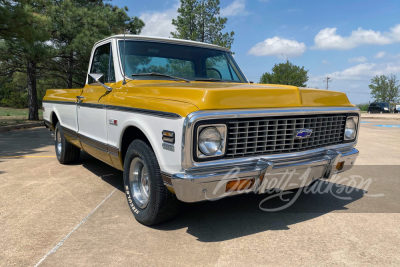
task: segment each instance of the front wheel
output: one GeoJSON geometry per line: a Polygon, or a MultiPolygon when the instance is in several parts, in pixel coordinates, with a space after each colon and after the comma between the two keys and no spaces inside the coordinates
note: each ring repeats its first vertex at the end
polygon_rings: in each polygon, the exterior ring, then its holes
{"type": "Polygon", "coordinates": [[[152,149],[146,143],[141,140],[135,140],[129,145],[124,161],[124,174],[123,174],[126,197],[131,210],[137,221],[145,225],[154,225],[170,219],[176,215],[179,210],[180,203],[176,196],[167,189],[162,180],[160,170],[157,159],[152,149]]]}

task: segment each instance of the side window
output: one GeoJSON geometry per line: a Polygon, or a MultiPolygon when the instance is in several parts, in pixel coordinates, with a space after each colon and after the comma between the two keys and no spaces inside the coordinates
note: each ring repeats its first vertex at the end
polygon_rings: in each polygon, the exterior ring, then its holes
{"type": "MultiPolygon", "coordinates": [[[[101,73],[104,75],[103,76],[100,80],[101,82],[106,83],[111,82],[115,82],[115,76],[114,67],[111,48],[111,44],[107,42],[107,44],[97,47],[94,53],[90,73],[101,73]]],[[[94,82],[94,81],[89,75],[89,84],[94,82]]]]}

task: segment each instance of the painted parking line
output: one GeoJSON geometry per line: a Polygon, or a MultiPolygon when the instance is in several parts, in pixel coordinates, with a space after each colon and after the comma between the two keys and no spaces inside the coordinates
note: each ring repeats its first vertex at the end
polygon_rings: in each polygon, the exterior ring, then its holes
{"type": "Polygon", "coordinates": [[[106,202],[106,200],[110,198],[114,193],[115,191],[121,187],[121,185],[120,185],[117,187],[107,196],[90,212],[88,213],[86,217],[75,226],[60,242],[45,254],[35,265],[35,267],[39,266],[49,255],[57,251],[64,243],[79,227],[83,225],[96,210],[106,202]]]}
{"type": "Polygon", "coordinates": [[[372,122],[366,121],[362,121],[359,123],[370,123],[372,122]]]}
{"type": "Polygon", "coordinates": [[[381,127],[396,128],[400,128],[400,125],[375,125],[373,126],[381,127]]]}

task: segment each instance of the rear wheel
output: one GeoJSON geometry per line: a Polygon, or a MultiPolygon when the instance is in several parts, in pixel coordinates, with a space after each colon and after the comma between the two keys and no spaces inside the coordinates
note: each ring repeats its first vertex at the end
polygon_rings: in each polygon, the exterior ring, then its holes
{"type": "Polygon", "coordinates": [[[55,148],[56,154],[58,161],[62,164],[66,164],[73,163],[78,161],[80,157],[80,149],[67,141],[62,130],[60,123],[59,122],[56,124],[55,131],[55,148]]]}
{"type": "Polygon", "coordinates": [[[178,213],[180,204],[175,195],[170,192],[163,183],[157,159],[152,149],[144,142],[140,140],[134,140],[128,148],[124,162],[124,184],[127,200],[131,210],[137,221],[145,225],[154,225],[170,219],[174,217],[178,213]]]}

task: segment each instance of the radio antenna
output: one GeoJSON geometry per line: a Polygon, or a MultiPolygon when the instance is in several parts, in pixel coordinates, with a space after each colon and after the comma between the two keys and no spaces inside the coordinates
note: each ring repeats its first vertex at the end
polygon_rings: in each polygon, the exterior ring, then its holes
{"type": "Polygon", "coordinates": [[[125,26],[124,29],[124,44],[123,59],[123,85],[127,84],[126,83],[126,81],[125,76],[126,78],[125,69],[125,63],[126,65],[125,60],[125,40],[126,42],[125,33],[125,26]]]}

